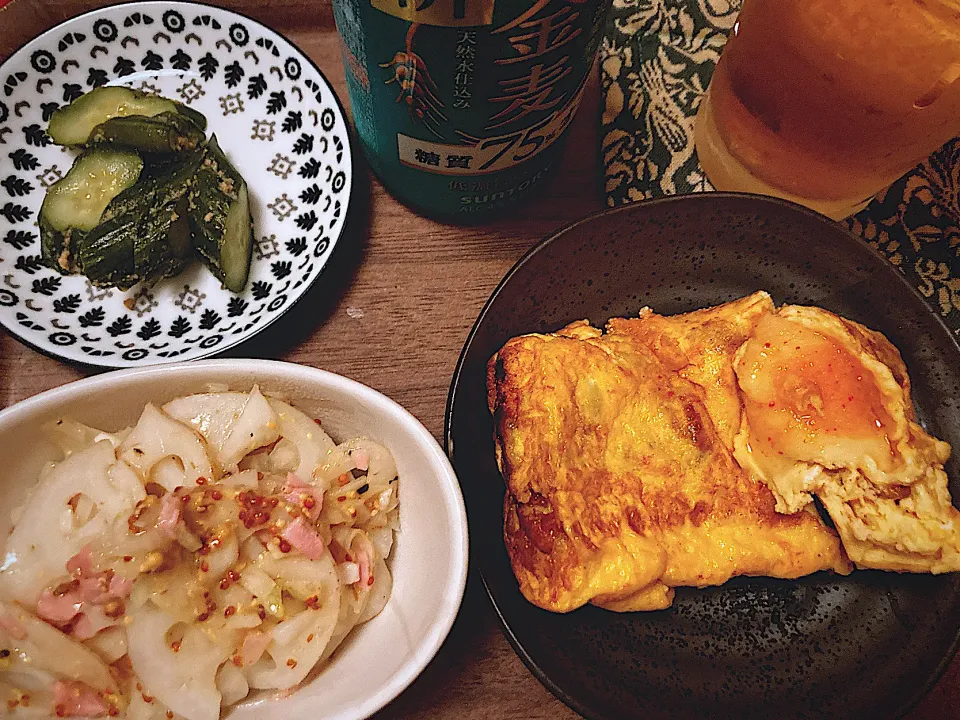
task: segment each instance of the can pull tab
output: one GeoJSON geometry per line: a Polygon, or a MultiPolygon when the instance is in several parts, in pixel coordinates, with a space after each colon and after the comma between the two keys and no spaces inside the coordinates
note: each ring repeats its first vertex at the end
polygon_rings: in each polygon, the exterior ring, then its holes
{"type": "Polygon", "coordinates": [[[946,68],[939,78],[935,82],[932,87],[914,102],[914,107],[920,109],[928,107],[938,100],[943,93],[960,78],[960,62],[954,62],[946,68]]]}

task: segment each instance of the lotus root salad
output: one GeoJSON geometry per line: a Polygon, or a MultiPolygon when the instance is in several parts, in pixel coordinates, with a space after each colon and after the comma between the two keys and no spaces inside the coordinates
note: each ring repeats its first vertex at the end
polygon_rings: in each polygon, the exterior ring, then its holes
{"type": "Polygon", "coordinates": [[[386,448],[364,437],[335,443],[313,419],[291,405],[265,395],[255,386],[250,393],[216,392],[180,397],[160,407],[147,403],[135,427],[111,434],[65,418],[44,427],[64,456],[45,468],[25,504],[15,511],[0,570],[0,708],[19,717],[125,717],[134,720],[213,720],[255,690],[292,691],[323,666],[353,628],[379,614],[390,596],[392,581],[387,565],[398,523],[398,480],[395,462],[386,448]]]}

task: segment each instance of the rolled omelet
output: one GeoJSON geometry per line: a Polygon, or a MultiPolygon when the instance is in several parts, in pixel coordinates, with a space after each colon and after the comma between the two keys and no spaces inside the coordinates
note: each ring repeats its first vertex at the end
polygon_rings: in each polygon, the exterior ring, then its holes
{"type": "Polygon", "coordinates": [[[567,612],[588,603],[616,611],[656,610],[671,605],[675,587],[719,585],[737,575],[795,578],[821,570],[849,573],[850,566],[836,534],[811,507],[793,514],[777,513],[772,490],[733,460],[733,443],[741,425],[740,393],[732,367],[733,357],[774,305],[764,292],[725,305],[669,318],[644,309],[636,319],[612,319],[604,331],[581,320],[554,334],[533,334],[510,339],[488,364],[488,403],[494,418],[497,459],[508,488],[504,500],[504,541],[521,590],[529,601],[550,611],[567,612]]]}
{"type": "Polygon", "coordinates": [[[821,570],[847,573],[853,567],[936,573],[960,570],[960,514],[952,505],[944,465],[950,454],[950,445],[931,436],[917,423],[906,369],[897,349],[881,334],[817,307],[777,306],[763,291],[719,306],[667,317],[644,307],[636,318],[612,318],[603,330],[579,320],[556,333],[525,335],[509,340],[488,364],[488,403],[494,418],[497,459],[508,488],[504,500],[504,539],[521,591],[535,605],[562,613],[590,603],[615,611],[655,610],[671,605],[675,586],[714,586],[740,574],[793,578],[821,570]]]}

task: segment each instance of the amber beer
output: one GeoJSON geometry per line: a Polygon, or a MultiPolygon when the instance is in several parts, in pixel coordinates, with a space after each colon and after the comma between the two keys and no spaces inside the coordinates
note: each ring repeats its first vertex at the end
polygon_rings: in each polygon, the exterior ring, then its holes
{"type": "Polygon", "coordinates": [[[926,156],[960,132],[960,0],[746,0],[699,110],[696,122],[696,146],[703,169],[717,189],[755,192],[794,200],[836,219],[852,214],[926,156]]]}
{"type": "Polygon", "coordinates": [[[562,142],[583,94],[588,69],[593,65],[609,0],[334,0],[334,12],[339,33],[357,136],[374,172],[393,195],[424,213],[456,222],[484,220],[510,209],[540,187],[556,165],[562,142]]]}

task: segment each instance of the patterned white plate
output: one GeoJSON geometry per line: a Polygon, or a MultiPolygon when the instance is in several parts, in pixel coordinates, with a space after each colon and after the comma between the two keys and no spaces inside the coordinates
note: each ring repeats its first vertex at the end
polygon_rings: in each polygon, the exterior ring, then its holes
{"type": "Polygon", "coordinates": [[[139,366],[204,357],[218,353],[254,335],[282,315],[317,279],[341,234],[353,182],[348,129],[340,103],[319,69],[291,43],[261,24],[227,10],[188,2],[136,2],[93,11],[65,22],[25,45],[0,66],[0,321],[15,336],[43,352],[79,363],[115,367],[139,366]],[[250,279],[241,295],[226,290],[198,260],[179,275],[147,288],[139,285],[126,292],[93,287],[83,276],[62,276],[40,265],[37,216],[46,189],[69,169],[75,153],[53,145],[44,131],[52,111],[102,84],[122,84],[177,99],[204,113],[221,146],[248,182],[254,222],[255,244],[250,279]]]}

